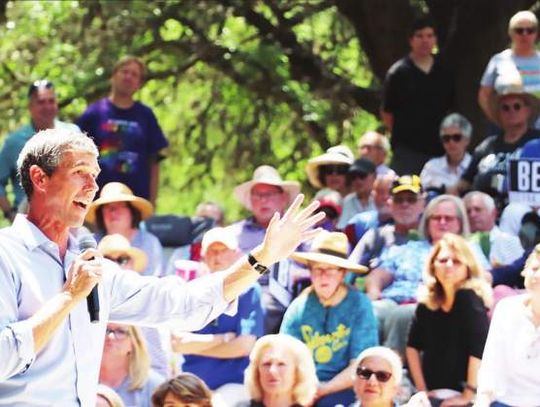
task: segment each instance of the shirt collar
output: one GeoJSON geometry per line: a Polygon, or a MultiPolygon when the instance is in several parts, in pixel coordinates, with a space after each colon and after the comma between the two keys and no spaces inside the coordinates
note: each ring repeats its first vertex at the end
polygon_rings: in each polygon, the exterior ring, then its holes
{"type": "MultiPolygon", "coordinates": [[[[11,227],[14,231],[16,236],[21,238],[27,248],[31,251],[41,246],[48,244],[52,242],[38,227],[28,220],[26,215],[21,214],[17,214],[11,227]]],[[[77,254],[79,252],[76,238],[71,232],[68,239],[68,251],[77,254]]]]}

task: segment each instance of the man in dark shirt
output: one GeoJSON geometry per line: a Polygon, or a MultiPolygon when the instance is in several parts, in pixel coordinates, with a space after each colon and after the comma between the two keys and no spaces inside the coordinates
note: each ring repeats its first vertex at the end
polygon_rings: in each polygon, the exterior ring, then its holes
{"type": "Polygon", "coordinates": [[[397,61],[389,70],[384,81],[381,119],[392,134],[391,143],[393,150],[392,167],[399,175],[408,174],[419,174],[425,162],[430,158],[444,154],[438,138],[440,122],[453,106],[454,98],[454,81],[453,76],[441,60],[433,55],[433,50],[437,43],[437,39],[433,23],[426,18],[415,21],[409,40],[411,52],[405,57],[397,61]]]}

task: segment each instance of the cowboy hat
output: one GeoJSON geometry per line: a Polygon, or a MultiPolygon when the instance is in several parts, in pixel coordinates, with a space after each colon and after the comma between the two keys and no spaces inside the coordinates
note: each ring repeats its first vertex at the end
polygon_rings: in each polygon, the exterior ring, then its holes
{"type": "Polygon", "coordinates": [[[488,102],[492,117],[496,118],[496,124],[500,126],[499,113],[499,106],[503,98],[507,96],[515,96],[522,97],[529,108],[531,112],[529,119],[529,124],[532,125],[536,120],[540,113],[540,102],[537,97],[527,92],[524,86],[521,74],[516,69],[506,71],[496,79],[494,86],[494,90],[491,94],[488,102]]]}
{"type": "Polygon", "coordinates": [[[308,265],[309,262],[316,262],[334,265],[356,273],[366,273],[368,268],[348,260],[348,243],[347,236],[341,232],[333,232],[321,231],[314,239],[311,246],[311,251],[307,252],[295,252],[290,257],[299,263],[308,265]]]}
{"type": "Polygon", "coordinates": [[[305,168],[309,182],[316,188],[324,188],[319,177],[319,167],[325,165],[343,165],[347,166],[351,165],[354,159],[353,154],[349,148],[340,144],[339,146],[330,147],[324,154],[313,158],[308,161],[305,168]]]}
{"type": "Polygon", "coordinates": [[[98,251],[106,257],[111,255],[111,257],[124,255],[130,257],[132,261],[132,269],[140,273],[147,267],[147,255],[141,250],[131,246],[129,240],[120,234],[111,234],[103,237],[100,241],[97,247],[98,251]]]}
{"type": "Polygon", "coordinates": [[[143,220],[151,216],[153,212],[153,205],[147,200],[143,198],[135,196],[130,188],[123,183],[115,182],[111,182],[104,185],[101,191],[98,199],[93,202],[90,206],[86,217],[86,221],[91,224],[95,224],[96,220],[96,211],[99,206],[116,202],[127,202],[140,212],[141,218],[143,220]]]}
{"type": "Polygon", "coordinates": [[[249,210],[252,210],[250,195],[251,189],[258,184],[264,184],[276,186],[281,188],[289,195],[289,205],[300,192],[300,184],[295,181],[284,181],[274,167],[267,165],[262,165],[255,169],[252,180],[242,183],[234,189],[234,195],[241,204],[249,210]]]}

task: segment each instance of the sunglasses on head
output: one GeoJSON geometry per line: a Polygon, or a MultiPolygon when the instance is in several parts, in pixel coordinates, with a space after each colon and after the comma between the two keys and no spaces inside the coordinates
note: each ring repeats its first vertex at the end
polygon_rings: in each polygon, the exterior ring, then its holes
{"type": "Polygon", "coordinates": [[[121,266],[126,266],[129,262],[131,259],[132,258],[126,255],[122,255],[117,257],[109,256],[104,256],[105,258],[110,260],[120,265],[121,266]]]}
{"type": "Polygon", "coordinates": [[[517,27],[513,29],[514,32],[520,35],[526,35],[524,34],[531,35],[537,31],[538,30],[534,27],[517,27]]]}
{"type": "Polygon", "coordinates": [[[374,371],[370,369],[360,366],[359,366],[356,371],[356,375],[360,378],[365,380],[369,380],[374,374],[377,380],[378,381],[384,383],[389,381],[392,375],[392,373],[391,372],[381,371],[374,371]]]}
{"type": "Polygon", "coordinates": [[[349,165],[323,165],[321,168],[322,173],[326,175],[333,174],[341,175],[345,175],[347,173],[349,165]]]}
{"type": "Polygon", "coordinates": [[[47,80],[35,80],[30,86],[28,90],[28,98],[32,97],[39,89],[50,89],[54,88],[54,87],[53,83],[47,80]]]}
{"type": "Polygon", "coordinates": [[[512,110],[516,111],[520,111],[524,106],[524,104],[517,102],[510,104],[501,104],[500,109],[505,112],[509,112],[512,110]]]}
{"type": "Polygon", "coordinates": [[[441,136],[442,142],[445,143],[452,141],[456,143],[460,142],[463,138],[463,135],[459,133],[455,133],[457,134],[445,134],[441,136]]]}

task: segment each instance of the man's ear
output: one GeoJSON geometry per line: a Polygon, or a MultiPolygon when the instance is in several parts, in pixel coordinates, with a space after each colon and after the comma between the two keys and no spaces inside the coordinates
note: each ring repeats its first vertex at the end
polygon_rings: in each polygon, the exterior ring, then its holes
{"type": "Polygon", "coordinates": [[[43,191],[50,177],[45,173],[43,169],[35,164],[30,167],[29,172],[30,179],[33,185],[33,189],[43,191]]]}

